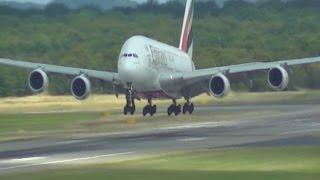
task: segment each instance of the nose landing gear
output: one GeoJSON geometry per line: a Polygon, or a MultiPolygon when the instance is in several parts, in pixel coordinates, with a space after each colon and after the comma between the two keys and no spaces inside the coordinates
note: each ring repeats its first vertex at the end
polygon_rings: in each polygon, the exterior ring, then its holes
{"type": "Polygon", "coordinates": [[[126,89],[126,104],[124,108],[124,115],[131,114],[132,116],[135,112],[135,108],[136,110],[135,106],[134,97],[134,93],[132,89],[128,89],[127,91],[126,89]]]}
{"type": "Polygon", "coordinates": [[[143,109],[143,116],[147,116],[145,115],[150,114],[152,117],[155,113],[156,115],[157,110],[157,106],[156,105],[152,105],[152,99],[150,99],[152,98],[148,99],[148,105],[146,105],[143,109]]]}

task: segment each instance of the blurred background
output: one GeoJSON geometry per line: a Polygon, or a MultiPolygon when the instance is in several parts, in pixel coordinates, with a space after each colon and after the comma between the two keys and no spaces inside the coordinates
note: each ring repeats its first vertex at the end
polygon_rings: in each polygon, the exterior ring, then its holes
{"type": "MultiPolygon", "coordinates": [[[[13,0],[11,1],[0,1],[0,57],[93,69],[117,71],[117,63],[119,51],[125,40],[134,35],[144,35],[177,46],[181,29],[185,0],[177,0],[92,0],[13,0]]],[[[195,45],[194,60],[198,68],[236,64],[254,61],[268,61],[307,57],[320,56],[320,1],[315,0],[199,0],[196,3],[195,18],[193,30],[195,45]]],[[[0,96],[22,96],[32,94],[27,87],[27,77],[28,71],[0,66],[0,96]]],[[[294,69],[293,80],[289,90],[295,90],[300,87],[315,89],[320,87],[320,66],[316,64],[294,69]]],[[[233,89],[240,91],[264,91],[268,89],[265,77],[253,78],[253,83],[241,82],[233,85],[233,89]]],[[[65,77],[51,78],[50,94],[61,95],[69,93],[69,82],[65,81],[65,77]]],[[[112,92],[112,86],[96,80],[94,92],[99,93],[107,93],[112,92]]]]}

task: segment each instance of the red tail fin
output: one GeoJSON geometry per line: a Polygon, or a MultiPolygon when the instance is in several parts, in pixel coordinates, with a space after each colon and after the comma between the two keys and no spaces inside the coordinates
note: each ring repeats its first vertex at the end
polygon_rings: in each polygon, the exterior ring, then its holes
{"type": "Polygon", "coordinates": [[[181,36],[180,41],[179,49],[189,54],[190,57],[192,57],[193,49],[193,42],[192,31],[192,27],[194,8],[194,0],[187,0],[185,11],[181,36]]]}

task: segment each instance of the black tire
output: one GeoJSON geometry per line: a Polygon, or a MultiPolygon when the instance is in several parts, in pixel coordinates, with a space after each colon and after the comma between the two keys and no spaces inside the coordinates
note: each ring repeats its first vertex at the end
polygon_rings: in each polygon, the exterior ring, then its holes
{"type": "Polygon", "coordinates": [[[152,117],[155,113],[156,115],[157,110],[157,106],[156,105],[152,105],[154,106],[150,107],[150,113],[152,117]]]}
{"type": "Polygon", "coordinates": [[[176,106],[178,113],[181,113],[182,112],[181,108],[182,110],[182,106],[179,104],[180,105],[176,106]]]}
{"type": "Polygon", "coordinates": [[[189,114],[193,114],[194,110],[194,104],[192,103],[191,102],[188,112],[189,110],[189,114]]]}
{"type": "Polygon", "coordinates": [[[128,111],[128,106],[125,106],[123,111],[124,115],[127,115],[128,111]]]}
{"type": "Polygon", "coordinates": [[[189,110],[188,105],[186,102],[183,107],[183,112],[182,110],[183,114],[187,114],[185,113],[188,112],[188,108],[189,110]]]}
{"type": "Polygon", "coordinates": [[[174,109],[175,116],[178,116],[181,112],[181,105],[177,105],[179,106],[175,106],[174,109]]]}
{"type": "Polygon", "coordinates": [[[145,106],[143,109],[143,116],[145,116],[149,113],[148,108],[149,110],[148,106],[145,106]]]}
{"type": "Polygon", "coordinates": [[[133,106],[128,109],[130,109],[130,113],[132,116],[135,112],[135,106],[133,106]]]}
{"type": "Polygon", "coordinates": [[[169,106],[167,112],[168,116],[171,116],[173,112],[173,106],[171,106],[173,105],[169,106]]]}

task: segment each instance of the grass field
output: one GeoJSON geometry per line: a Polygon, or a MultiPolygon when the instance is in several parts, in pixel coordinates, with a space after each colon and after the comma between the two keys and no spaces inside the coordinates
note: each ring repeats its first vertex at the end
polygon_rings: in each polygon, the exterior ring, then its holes
{"type": "Polygon", "coordinates": [[[92,119],[99,119],[99,113],[82,113],[78,112],[76,113],[60,113],[36,114],[0,114],[0,132],[5,133],[14,131],[18,132],[29,131],[36,131],[57,130],[61,130],[61,128],[65,128],[73,124],[92,119]]]}
{"type": "MultiPolygon", "coordinates": [[[[0,99],[0,141],[12,140],[30,138],[53,135],[63,135],[79,133],[116,132],[114,131],[133,129],[142,129],[175,123],[180,123],[200,121],[213,121],[233,119],[237,116],[245,116],[252,117],[258,115],[269,114],[274,112],[242,112],[236,112],[236,114],[231,112],[219,112],[203,114],[196,119],[191,116],[183,116],[167,118],[165,114],[145,118],[139,113],[133,117],[128,117],[122,116],[122,107],[125,101],[122,96],[118,99],[113,96],[107,95],[94,95],[85,101],[78,101],[69,96],[60,96],[56,97],[44,95],[16,98],[4,98],[0,99]]],[[[283,103],[281,104],[300,103],[320,103],[320,91],[298,91],[296,92],[284,92],[274,93],[270,92],[264,93],[232,93],[224,99],[217,99],[204,95],[198,97],[193,100],[197,106],[208,105],[254,104],[283,103]]],[[[155,101],[159,107],[165,108],[171,101],[155,101]]],[[[142,108],[146,103],[142,101],[137,103],[138,108],[142,108]]]]}
{"type": "MultiPolygon", "coordinates": [[[[32,171],[28,173],[13,174],[0,176],[0,180],[54,180],[58,179],[69,180],[103,180],[107,179],[118,180],[126,179],[135,180],[163,180],[175,180],[179,179],[188,180],[211,179],[227,180],[231,179],[250,180],[318,180],[320,176],[320,147],[293,147],[255,148],[249,147],[245,148],[216,149],[205,151],[166,155],[113,163],[83,166],[68,166],[61,169],[51,168],[32,171]]],[[[134,116],[135,124],[128,123],[128,117],[120,115],[124,99],[117,99],[112,96],[95,95],[88,100],[83,102],[76,101],[71,97],[36,96],[20,98],[8,98],[0,99],[0,141],[7,141],[26,138],[54,135],[60,135],[64,137],[69,134],[80,133],[89,133],[108,132],[138,128],[155,127],[163,125],[196,121],[215,121],[233,119],[237,116],[262,116],[274,112],[238,112],[234,113],[226,112],[205,113],[195,118],[191,116],[183,116],[168,118],[165,114],[146,118],[139,115],[134,116]]],[[[205,96],[195,97],[194,102],[198,105],[266,104],[271,103],[289,104],[294,103],[320,103],[320,91],[300,91],[298,92],[264,93],[231,93],[227,98],[218,100],[205,96]]],[[[166,107],[171,101],[157,102],[160,107],[166,107]]],[[[142,107],[146,102],[140,102],[137,107],[142,107]]]]}
{"type": "Polygon", "coordinates": [[[232,179],[246,180],[250,179],[255,180],[318,180],[320,176],[320,147],[287,147],[285,148],[247,148],[225,149],[220,149],[202,152],[195,152],[142,159],[123,162],[112,164],[104,164],[100,165],[77,167],[57,170],[44,170],[40,172],[36,172],[24,174],[12,175],[0,177],[1,179],[20,180],[54,180],[58,179],[71,180],[85,180],[89,179],[100,180],[110,179],[115,180],[123,180],[127,179],[134,180],[154,179],[177,180],[175,179],[191,180],[206,179],[210,180],[215,179],[223,180],[232,179]]]}
{"type": "MultiPolygon", "coordinates": [[[[55,112],[60,111],[80,111],[84,112],[91,111],[103,111],[114,112],[112,111],[122,112],[122,109],[125,103],[125,99],[122,95],[118,98],[112,95],[93,95],[84,101],[75,100],[72,96],[58,96],[38,95],[25,97],[9,97],[0,99],[0,113],[26,113],[35,112],[39,113],[51,111],[55,112]]],[[[231,92],[226,98],[218,99],[206,95],[202,95],[192,99],[193,102],[197,105],[222,105],[245,104],[255,104],[282,103],[289,104],[293,102],[298,103],[320,103],[320,91],[300,90],[301,91],[287,92],[263,92],[265,93],[231,92]]],[[[166,107],[171,103],[170,99],[165,101],[154,101],[154,103],[160,106],[166,107]]],[[[143,101],[137,101],[138,108],[142,108],[147,103],[144,99],[143,101]]],[[[179,103],[184,103],[184,100],[180,100],[179,103]]]]}

